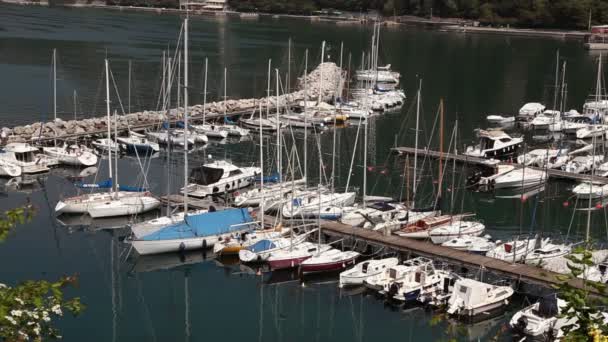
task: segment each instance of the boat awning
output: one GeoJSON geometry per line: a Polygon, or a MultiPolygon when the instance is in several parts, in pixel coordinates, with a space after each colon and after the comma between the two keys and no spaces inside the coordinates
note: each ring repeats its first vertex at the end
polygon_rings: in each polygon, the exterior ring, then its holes
{"type": "Polygon", "coordinates": [[[254,222],[247,209],[243,208],[238,209],[228,209],[220,211],[203,213],[196,215],[190,215],[186,216],[185,221],[180,223],[168,226],[153,233],[142,237],[142,240],[169,240],[211,236],[221,234],[229,233],[233,231],[239,231],[247,228],[248,224],[254,222]]]}
{"type": "Polygon", "coordinates": [[[247,248],[250,251],[255,253],[272,249],[276,247],[276,245],[270,240],[262,240],[257,242],[253,245],[247,248]]]}

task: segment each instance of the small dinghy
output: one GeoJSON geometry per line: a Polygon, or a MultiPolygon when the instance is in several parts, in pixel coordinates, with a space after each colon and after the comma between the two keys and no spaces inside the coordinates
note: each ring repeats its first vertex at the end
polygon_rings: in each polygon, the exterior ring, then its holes
{"type": "Polygon", "coordinates": [[[303,261],[300,266],[301,273],[307,273],[330,272],[343,270],[350,266],[354,265],[359,253],[354,251],[341,251],[334,248],[330,248],[303,261]]]}
{"type": "Polygon", "coordinates": [[[429,231],[429,235],[433,243],[438,244],[444,243],[452,238],[462,236],[478,236],[482,234],[485,229],[485,225],[480,222],[472,221],[463,221],[461,220],[444,225],[434,228],[429,231]]]}
{"type": "Polygon", "coordinates": [[[362,285],[367,278],[375,276],[383,272],[390,267],[396,266],[399,262],[397,258],[384,258],[386,259],[373,260],[369,260],[361,262],[356,265],[353,268],[340,273],[339,282],[339,287],[362,285]]]}
{"type": "Polygon", "coordinates": [[[472,317],[496,309],[506,306],[514,291],[510,286],[500,286],[492,285],[474,280],[465,278],[456,281],[452,294],[448,302],[448,306],[447,313],[451,315],[455,315],[467,317],[472,317]]]}

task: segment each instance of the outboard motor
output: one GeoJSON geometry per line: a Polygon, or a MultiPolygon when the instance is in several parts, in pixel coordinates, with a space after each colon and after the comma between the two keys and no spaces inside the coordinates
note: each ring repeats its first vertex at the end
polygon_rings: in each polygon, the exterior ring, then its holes
{"type": "Polygon", "coordinates": [[[394,297],[397,293],[400,287],[399,284],[395,283],[392,283],[389,288],[388,295],[389,299],[390,298],[394,297]]]}

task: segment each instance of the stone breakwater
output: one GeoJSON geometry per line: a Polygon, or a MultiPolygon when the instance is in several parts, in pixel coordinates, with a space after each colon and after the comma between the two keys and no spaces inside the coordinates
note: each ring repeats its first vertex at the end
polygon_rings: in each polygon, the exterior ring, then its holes
{"type": "MultiPolygon", "coordinates": [[[[43,123],[39,122],[23,126],[17,126],[12,128],[4,127],[0,129],[4,143],[40,141],[55,139],[73,139],[104,134],[107,130],[107,120],[105,115],[98,117],[65,121],[59,118],[53,121],[43,123]]],[[[281,107],[294,105],[306,99],[315,100],[319,98],[319,91],[323,101],[331,100],[344,81],[344,73],[334,62],[324,62],[308,74],[305,83],[303,77],[298,78],[298,90],[279,96],[278,101],[281,107]]],[[[207,103],[204,108],[200,104],[189,106],[189,116],[194,121],[202,119],[204,111],[209,120],[223,117],[224,111],[228,115],[236,115],[256,111],[260,105],[265,109],[267,102],[271,109],[276,107],[277,99],[276,95],[268,98],[231,100],[207,103]]],[[[183,112],[183,107],[162,111],[144,111],[117,116],[117,130],[124,131],[130,129],[140,129],[156,127],[165,120],[173,121],[181,119],[183,112]]]]}

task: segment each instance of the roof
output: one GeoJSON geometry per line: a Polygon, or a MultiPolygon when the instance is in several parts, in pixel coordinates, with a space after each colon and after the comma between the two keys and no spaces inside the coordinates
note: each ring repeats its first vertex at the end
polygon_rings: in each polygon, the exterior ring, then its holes
{"type": "Polygon", "coordinates": [[[12,152],[20,153],[29,152],[39,152],[39,149],[30,145],[26,143],[8,143],[4,148],[5,151],[12,152]]]}
{"type": "Polygon", "coordinates": [[[478,133],[479,137],[486,137],[494,139],[502,138],[504,137],[511,138],[505,132],[498,130],[490,130],[492,131],[484,130],[480,130],[478,133]]]}

